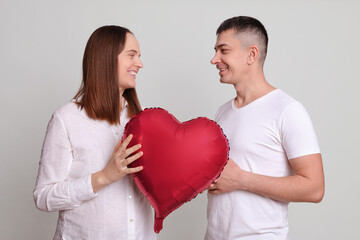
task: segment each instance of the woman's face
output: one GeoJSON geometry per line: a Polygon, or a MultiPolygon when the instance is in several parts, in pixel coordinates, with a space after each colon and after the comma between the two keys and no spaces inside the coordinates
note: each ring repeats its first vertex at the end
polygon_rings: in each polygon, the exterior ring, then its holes
{"type": "Polygon", "coordinates": [[[143,67],[142,61],[140,59],[140,49],[139,44],[133,34],[127,32],[126,37],[125,45],[123,50],[118,56],[118,79],[120,91],[124,91],[126,89],[130,88],[134,88],[136,85],[135,79],[139,69],[143,67]]]}

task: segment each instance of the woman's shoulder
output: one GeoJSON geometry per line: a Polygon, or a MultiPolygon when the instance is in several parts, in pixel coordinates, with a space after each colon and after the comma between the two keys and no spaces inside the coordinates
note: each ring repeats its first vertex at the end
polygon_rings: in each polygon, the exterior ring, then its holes
{"type": "Polygon", "coordinates": [[[84,110],[73,100],[70,101],[60,106],[54,111],[54,115],[56,115],[64,119],[66,119],[70,117],[81,116],[85,115],[84,114],[84,110]]]}

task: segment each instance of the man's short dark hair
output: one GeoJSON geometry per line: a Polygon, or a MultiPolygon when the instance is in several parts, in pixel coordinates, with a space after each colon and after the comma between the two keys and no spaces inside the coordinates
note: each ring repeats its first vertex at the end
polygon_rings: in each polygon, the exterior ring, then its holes
{"type": "Polygon", "coordinates": [[[223,32],[229,30],[233,30],[238,34],[244,33],[253,35],[254,36],[258,39],[258,44],[261,46],[257,46],[260,48],[260,59],[263,63],[266,57],[267,51],[268,41],[268,37],[266,29],[260,21],[254,18],[246,16],[238,16],[226,20],[219,26],[216,32],[217,36],[218,35],[223,32]]]}

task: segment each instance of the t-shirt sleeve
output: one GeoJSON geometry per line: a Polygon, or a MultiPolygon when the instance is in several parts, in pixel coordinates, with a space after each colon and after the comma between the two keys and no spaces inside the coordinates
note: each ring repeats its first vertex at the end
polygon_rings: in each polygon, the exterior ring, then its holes
{"type": "Polygon", "coordinates": [[[281,124],[280,128],[282,140],[282,144],[285,150],[288,159],[291,159],[311,154],[320,153],[320,148],[318,142],[317,137],[314,130],[312,122],[306,110],[302,104],[298,102],[294,102],[287,107],[284,111],[282,115],[281,124]]]}

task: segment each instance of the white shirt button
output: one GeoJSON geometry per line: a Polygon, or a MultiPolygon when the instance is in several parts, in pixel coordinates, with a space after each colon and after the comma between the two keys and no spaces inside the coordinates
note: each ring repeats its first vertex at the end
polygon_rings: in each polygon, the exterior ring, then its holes
{"type": "Polygon", "coordinates": [[[134,197],[131,195],[129,195],[128,198],[131,199],[134,197]]]}

